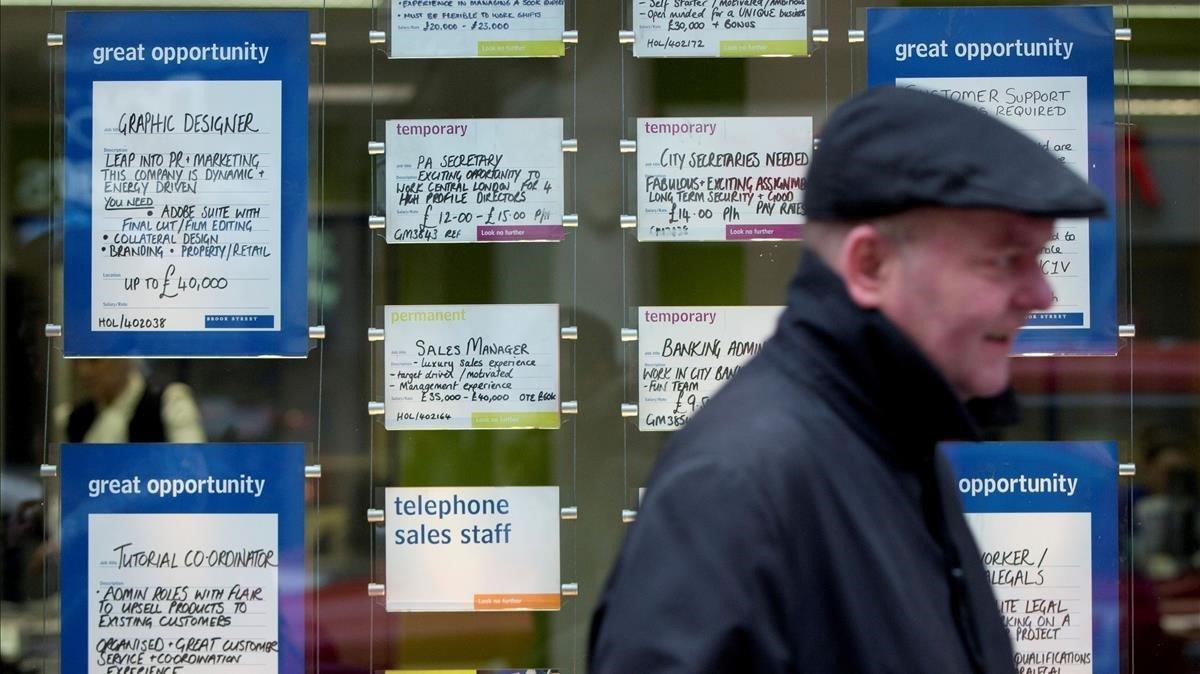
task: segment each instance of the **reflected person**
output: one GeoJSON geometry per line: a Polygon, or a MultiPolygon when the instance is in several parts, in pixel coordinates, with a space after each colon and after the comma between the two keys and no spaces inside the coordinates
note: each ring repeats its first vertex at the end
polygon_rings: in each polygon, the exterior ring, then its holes
{"type": "Polygon", "coordinates": [[[149,442],[195,443],[205,441],[198,408],[188,386],[177,381],[160,388],[151,384],[139,369],[136,361],[128,359],[81,359],[73,361],[74,371],[85,397],[70,408],[61,407],[55,411],[61,437],[70,442],[106,443],[149,442]]]}
{"type": "Polygon", "coordinates": [[[936,448],[940,440],[980,440],[979,426],[1015,417],[1008,356],[1029,312],[1047,309],[1054,298],[1038,261],[1058,218],[1102,215],[1105,199],[1035,141],[984,113],[931,94],[885,87],[852,98],[830,116],[808,174],[806,247],[775,333],[754,358],[671,438],[650,477],[642,510],[630,528],[593,618],[588,671],[599,674],[858,672],[1014,672],[1014,653],[978,551],[967,526],[947,462],[936,448]]]}

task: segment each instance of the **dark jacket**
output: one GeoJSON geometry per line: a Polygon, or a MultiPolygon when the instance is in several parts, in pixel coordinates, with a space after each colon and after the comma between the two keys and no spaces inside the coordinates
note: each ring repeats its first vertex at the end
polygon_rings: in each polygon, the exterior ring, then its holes
{"type": "Polygon", "coordinates": [[[977,427],[942,376],[885,317],[854,306],[841,280],[812,254],[806,254],[789,292],[788,307],[762,351],[670,440],[648,483],[643,507],[630,530],[593,619],[589,657],[591,674],[850,672],[937,673],[1014,671],[1011,646],[975,544],[966,525],[948,466],[935,444],[943,439],[978,439],[977,427]]]}

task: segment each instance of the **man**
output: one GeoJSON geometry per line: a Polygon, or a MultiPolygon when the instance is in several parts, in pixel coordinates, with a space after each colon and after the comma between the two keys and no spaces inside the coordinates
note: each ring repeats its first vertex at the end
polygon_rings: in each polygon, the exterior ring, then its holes
{"type": "Polygon", "coordinates": [[[966,402],[978,413],[1008,411],[1009,352],[1029,312],[1049,308],[1053,298],[1038,261],[1056,218],[1097,215],[1106,209],[1103,198],[1038,144],[986,114],[929,94],[881,87],[846,102],[829,118],[808,176],[806,250],[777,330],[758,355],[671,439],[651,477],[638,521],[632,525],[593,620],[589,671],[595,674],[850,672],[946,673],[1014,671],[1012,648],[937,442],[980,439],[966,402]]]}

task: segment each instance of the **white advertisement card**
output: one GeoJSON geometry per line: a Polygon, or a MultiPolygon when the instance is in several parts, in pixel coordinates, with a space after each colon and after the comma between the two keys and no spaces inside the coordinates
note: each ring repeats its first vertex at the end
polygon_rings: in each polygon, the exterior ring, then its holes
{"type": "Polygon", "coordinates": [[[280,330],[280,247],[281,83],[277,81],[180,81],[93,81],[91,329],[97,331],[192,331],[230,329],[280,330]]]}
{"type": "Polygon", "coordinates": [[[390,305],[386,307],[385,425],[388,430],[453,429],[558,428],[560,423],[559,372],[559,309],[557,304],[525,305],[390,305]]]}
{"type": "Polygon", "coordinates": [[[98,655],[89,659],[88,674],[105,674],[129,666],[188,674],[219,671],[251,671],[273,674],[279,671],[278,573],[277,516],[272,514],[94,514],[88,514],[88,653],[98,655]],[[143,653],[118,652],[117,644],[144,643],[143,653]],[[111,648],[112,657],[125,660],[113,663],[104,653],[111,648]]]}
{"type": "Polygon", "coordinates": [[[386,565],[386,607],[388,611],[456,611],[557,610],[561,607],[559,491],[557,487],[432,487],[428,488],[389,488],[385,489],[386,565]]]}
{"type": "Polygon", "coordinates": [[[805,218],[804,193],[813,142],[812,117],[715,117],[711,118],[638,118],[637,123],[638,234],[639,241],[707,241],[799,239],[805,218]]]}
{"type": "Polygon", "coordinates": [[[807,54],[807,0],[722,0],[718,2],[695,0],[632,0],[634,13],[634,57],[727,57],[802,56],[807,54]]]}
{"type": "MultiPolygon", "coordinates": [[[[1087,78],[1083,76],[1029,76],[1025,77],[975,77],[897,78],[896,86],[923,89],[974,106],[1006,122],[1038,142],[1084,179],[1088,180],[1088,111],[1087,78]]],[[[1085,218],[1057,219],[1053,236],[1041,255],[1042,270],[1054,293],[1054,304],[1045,313],[1083,313],[1083,328],[1091,327],[1090,260],[1089,220],[1085,218]]],[[[1027,330],[1055,329],[1054,322],[1039,325],[1033,319],[1027,330]]]]}
{"type": "Polygon", "coordinates": [[[391,25],[389,54],[391,58],[542,57],[562,56],[566,52],[563,37],[565,26],[564,0],[457,0],[391,0],[391,25]]]}
{"type": "Polygon", "coordinates": [[[1093,671],[1092,654],[1093,621],[1092,592],[1092,544],[1091,513],[1083,512],[1035,513],[967,513],[966,518],[981,551],[983,562],[1014,645],[1017,661],[1031,664],[1053,663],[1055,671],[1065,674],[1089,674],[1093,671]]]}
{"type": "Polygon", "coordinates": [[[561,118],[530,118],[522,119],[474,119],[390,120],[386,123],[386,241],[393,243],[556,241],[563,239],[563,122],[561,118]]]}
{"type": "Polygon", "coordinates": [[[773,332],[784,306],[643,306],[638,309],[639,386],[638,425],[641,431],[671,431],[679,428],[727,381],[737,373],[741,366],[761,349],[762,344],[773,332]]]}

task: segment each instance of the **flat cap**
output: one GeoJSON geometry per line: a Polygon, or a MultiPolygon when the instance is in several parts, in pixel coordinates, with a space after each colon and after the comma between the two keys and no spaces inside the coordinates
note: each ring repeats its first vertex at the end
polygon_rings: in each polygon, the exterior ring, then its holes
{"type": "Polygon", "coordinates": [[[1044,217],[1085,217],[1106,213],[1105,197],[1044,148],[1018,130],[978,109],[918,90],[879,86],[851,98],[836,109],[825,125],[807,177],[805,201],[807,217],[812,220],[845,221],[869,219],[924,206],[995,208],[1044,217]]]}

